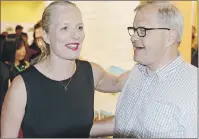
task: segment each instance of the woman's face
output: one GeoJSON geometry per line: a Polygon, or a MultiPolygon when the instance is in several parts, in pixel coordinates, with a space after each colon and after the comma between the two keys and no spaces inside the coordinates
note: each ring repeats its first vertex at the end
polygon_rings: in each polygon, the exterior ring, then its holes
{"type": "Polygon", "coordinates": [[[21,61],[19,60],[24,60],[26,53],[25,45],[23,44],[20,48],[16,50],[16,52],[15,59],[21,61]]]}
{"type": "Polygon", "coordinates": [[[51,19],[52,21],[51,25],[49,27],[49,31],[46,35],[48,39],[48,41],[50,45],[51,52],[52,52],[57,56],[64,59],[70,60],[74,60],[78,58],[79,57],[82,45],[82,43],[85,37],[82,19],[80,10],[79,9],[75,7],[64,6],[62,7],[56,7],[53,11],[51,19]]]}

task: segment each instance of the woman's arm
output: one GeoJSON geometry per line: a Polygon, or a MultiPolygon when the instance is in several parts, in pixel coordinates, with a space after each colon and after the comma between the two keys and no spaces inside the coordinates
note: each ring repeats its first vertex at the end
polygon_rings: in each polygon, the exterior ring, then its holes
{"type": "Polygon", "coordinates": [[[97,64],[93,63],[91,63],[92,69],[93,70],[94,82],[95,88],[97,91],[111,93],[117,92],[121,92],[121,91],[123,88],[129,76],[130,71],[124,73],[119,76],[116,76],[105,71],[102,67],[97,64]]]}
{"type": "Polygon", "coordinates": [[[11,84],[11,86],[6,94],[3,104],[2,110],[1,121],[1,138],[16,138],[18,137],[19,129],[20,129],[24,114],[25,110],[26,103],[27,99],[27,95],[25,85],[23,80],[21,76],[20,75],[16,77],[11,84]]]}

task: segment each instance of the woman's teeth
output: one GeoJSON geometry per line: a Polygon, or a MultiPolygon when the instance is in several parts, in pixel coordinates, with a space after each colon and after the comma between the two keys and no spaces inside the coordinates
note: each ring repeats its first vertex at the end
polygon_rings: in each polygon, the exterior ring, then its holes
{"type": "Polygon", "coordinates": [[[66,47],[73,50],[77,50],[78,48],[78,44],[68,44],[64,46],[66,46],[66,47]]]}
{"type": "Polygon", "coordinates": [[[68,45],[65,45],[70,48],[74,48],[78,46],[77,44],[72,44],[68,45]]]}

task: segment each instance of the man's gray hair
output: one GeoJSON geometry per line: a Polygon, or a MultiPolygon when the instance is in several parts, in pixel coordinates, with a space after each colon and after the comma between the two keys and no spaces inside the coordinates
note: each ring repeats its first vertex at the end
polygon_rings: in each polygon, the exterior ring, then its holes
{"type": "Polygon", "coordinates": [[[181,13],[171,2],[167,1],[156,1],[152,0],[150,1],[146,1],[137,6],[134,11],[136,12],[145,7],[150,5],[156,7],[158,10],[158,18],[159,18],[161,23],[171,29],[173,29],[177,31],[177,39],[178,43],[180,43],[182,38],[184,25],[184,21],[183,17],[181,13]]]}

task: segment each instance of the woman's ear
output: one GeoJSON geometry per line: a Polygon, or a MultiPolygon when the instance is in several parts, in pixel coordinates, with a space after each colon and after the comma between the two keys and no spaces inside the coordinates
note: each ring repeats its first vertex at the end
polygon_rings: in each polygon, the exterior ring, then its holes
{"type": "Polygon", "coordinates": [[[42,30],[42,37],[44,41],[48,44],[50,44],[49,37],[45,30],[42,30]]]}

